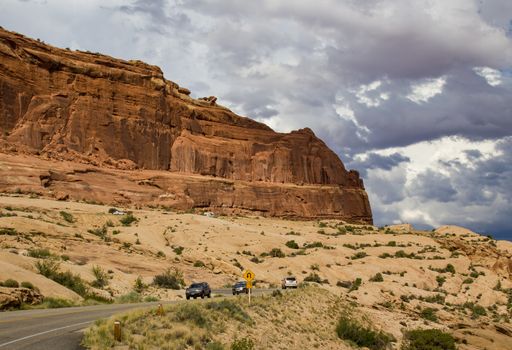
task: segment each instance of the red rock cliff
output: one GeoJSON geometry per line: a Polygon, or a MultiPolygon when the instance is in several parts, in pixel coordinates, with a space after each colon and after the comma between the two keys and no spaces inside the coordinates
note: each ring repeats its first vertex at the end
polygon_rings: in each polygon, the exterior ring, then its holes
{"type": "MultiPolygon", "coordinates": [[[[216,98],[192,99],[189,91],[166,79],[159,68],[139,61],[126,61],[109,57],[104,55],[59,49],[8,31],[0,30],[0,128],[2,132],[4,148],[37,155],[52,159],[73,161],[111,168],[163,170],[175,173],[210,176],[252,184],[257,188],[265,184],[277,188],[281,184],[310,185],[303,192],[310,201],[339,201],[352,213],[303,211],[305,198],[295,200],[283,213],[271,212],[271,214],[304,217],[338,217],[371,223],[371,211],[363,185],[357,172],[346,170],[341,161],[309,128],[285,134],[275,132],[265,125],[233,113],[227,108],[217,105],[216,98]],[[350,190],[350,203],[346,202],[350,190]]],[[[279,198],[262,193],[256,208],[272,207],[279,198]]],[[[208,207],[226,205],[213,199],[208,202],[208,207]]],[[[329,210],[332,206],[318,205],[319,210],[329,210]]],[[[192,204],[202,201],[198,198],[192,198],[192,204]]],[[[316,203],[306,203],[313,208],[316,203]]]]}

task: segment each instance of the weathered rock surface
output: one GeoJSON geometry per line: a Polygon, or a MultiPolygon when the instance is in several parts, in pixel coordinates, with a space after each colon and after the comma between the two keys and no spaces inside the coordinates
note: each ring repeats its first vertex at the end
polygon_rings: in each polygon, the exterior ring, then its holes
{"type": "MultiPolygon", "coordinates": [[[[65,160],[98,166],[102,168],[159,170],[166,172],[156,176],[159,188],[179,187],[175,196],[185,195],[188,207],[241,208],[273,214],[301,217],[337,217],[351,221],[372,222],[371,210],[363,184],[356,171],[347,171],[338,157],[308,128],[285,134],[275,132],[265,125],[238,115],[217,104],[217,98],[212,96],[201,99],[191,99],[189,90],[165,79],[159,68],[139,61],[125,61],[98,54],[58,49],[8,31],[0,30],[0,126],[1,134],[0,148],[3,152],[29,154],[53,160],[65,160]],[[184,174],[177,185],[167,183],[166,176],[170,174],[184,174]],[[194,178],[195,174],[209,178],[194,178]]],[[[41,186],[64,198],[75,196],[58,176],[49,172],[41,174],[41,186]],[[52,188],[57,183],[61,183],[60,188],[52,188]]]]}
{"type": "Polygon", "coordinates": [[[37,291],[25,288],[12,288],[0,287],[0,310],[17,309],[23,304],[35,305],[41,303],[43,300],[43,296],[37,291]]]}

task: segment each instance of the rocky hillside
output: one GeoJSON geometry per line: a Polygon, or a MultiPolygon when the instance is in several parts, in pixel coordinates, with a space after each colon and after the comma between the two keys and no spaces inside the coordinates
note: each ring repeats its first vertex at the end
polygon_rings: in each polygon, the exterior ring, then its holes
{"type": "MultiPolygon", "coordinates": [[[[347,171],[339,158],[308,128],[285,134],[275,132],[265,125],[236,114],[218,104],[215,96],[195,99],[190,96],[190,91],[165,78],[160,68],[137,61],[126,61],[95,53],[59,49],[8,31],[0,30],[0,148],[4,153],[29,155],[51,160],[63,160],[90,165],[85,172],[101,173],[102,169],[163,171],[159,174],[146,175],[141,181],[147,180],[142,201],[128,195],[123,197],[123,184],[107,185],[92,193],[86,189],[95,185],[88,180],[82,167],[55,168],[54,164],[38,162],[38,171],[32,171],[30,177],[42,179],[25,190],[51,196],[56,190],[74,199],[97,200],[102,191],[104,201],[163,205],[182,208],[200,207],[228,211],[257,211],[268,215],[304,217],[330,217],[367,223],[372,223],[371,209],[361,179],[356,171],[347,171]],[[166,179],[167,173],[181,175],[178,187],[166,179]],[[81,186],[73,186],[78,175],[81,186]]],[[[16,184],[9,175],[0,184],[0,191],[11,191],[16,184]]],[[[28,161],[24,159],[14,165],[14,173],[18,174],[28,161]]],[[[17,162],[11,157],[9,163],[17,162]]],[[[119,177],[126,178],[123,172],[119,177]]]]}
{"type": "MultiPolygon", "coordinates": [[[[159,288],[153,284],[155,276],[163,274],[169,268],[188,284],[194,281],[208,281],[214,289],[228,286],[241,278],[242,269],[248,268],[256,273],[256,288],[279,286],[282,278],[291,273],[300,281],[312,283],[329,292],[297,293],[294,298],[274,302],[258,310],[248,311],[256,326],[227,322],[226,332],[212,338],[226,344],[232,343],[236,329],[259,343],[258,349],[265,349],[263,334],[270,334],[274,340],[293,331],[297,338],[285,340],[284,345],[308,344],[307,348],[344,348],[334,332],[340,311],[315,313],[315,309],[332,310],[333,305],[354,307],[354,314],[371,321],[372,327],[390,334],[400,343],[407,331],[418,328],[441,329],[458,339],[458,350],[507,349],[512,339],[512,243],[482,236],[461,227],[445,226],[432,231],[420,231],[409,225],[382,227],[349,224],[336,220],[309,221],[305,222],[255,216],[211,216],[158,209],[142,209],[120,215],[109,213],[109,206],[31,198],[22,195],[0,196],[0,282],[13,287],[0,288],[0,300],[13,307],[13,296],[27,304],[36,303],[41,298],[20,287],[30,282],[45,298],[54,297],[80,303],[94,295],[107,299],[123,297],[137,290],[136,301],[150,296],[166,300],[183,300],[184,291],[159,288]],[[294,322],[302,312],[306,315],[305,323],[294,322]],[[46,270],[56,265],[57,269],[50,273],[46,270]],[[318,331],[329,336],[317,337],[318,331]]],[[[134,342],[145,340],[140,335],[133,334],[134,342]]]]}

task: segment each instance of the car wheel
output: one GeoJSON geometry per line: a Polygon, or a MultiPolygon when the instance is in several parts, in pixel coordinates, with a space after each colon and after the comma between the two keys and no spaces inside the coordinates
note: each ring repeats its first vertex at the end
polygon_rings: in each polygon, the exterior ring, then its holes
{"type": "Polygon", "coordinates": [[[201,294],[201,299],[204,299],[205,295],[203,294],[201,294]]]}
{"type": "Polygon", "coordinates": [[[211,291],[208,295],[208,298],[211,298],[211,291]]]}
{"type": "Polygon", "coordinates": [[[190,296],[186,296],[186,299],[189,300],[190,298],[190,296]]]}
{"type": "Polygon", "coordinates": [[[286,286],[282,286],[282,289],[286,289],[286,286]]]}
{"type": "Polygon", "coordinates": [[[245,293],[248,294],[248,290],[246,290],[245,293]]]}

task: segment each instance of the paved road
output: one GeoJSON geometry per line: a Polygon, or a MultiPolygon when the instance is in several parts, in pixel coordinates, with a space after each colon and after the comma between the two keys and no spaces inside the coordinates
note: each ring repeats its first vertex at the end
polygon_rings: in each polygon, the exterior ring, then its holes
{"type": "MultiPolygon", "coordinates": [[[[99,305],[82,307],[4,312],[0,313],[0,350],[41,350],[45,349],[60,350],[68,350],[83,349],[80,345],[84,330],[95,320],[108,317],[114,314],[134,309],[148,307],[156,307],[158,302],[150,303],[128,304],[99,305]]],[[[213,294],[230,295],[231,289],[212,290],[213,294]]],[[[273,289],[255,289],[255,295],[271,292],[273,289]]]]}

